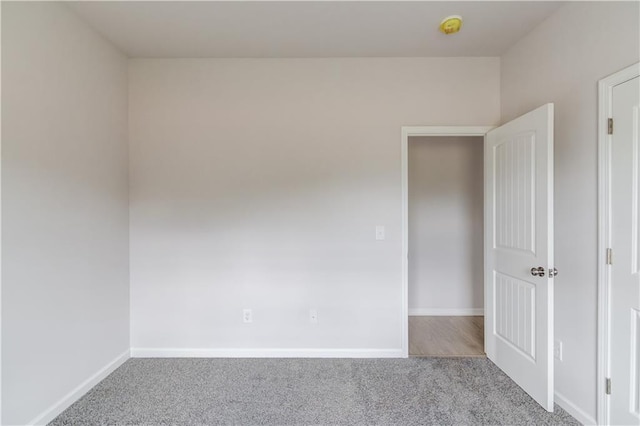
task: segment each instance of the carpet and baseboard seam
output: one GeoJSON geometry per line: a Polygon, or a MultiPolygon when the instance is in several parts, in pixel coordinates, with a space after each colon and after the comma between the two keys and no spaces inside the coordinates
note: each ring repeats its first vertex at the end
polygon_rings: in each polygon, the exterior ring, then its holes
{"type": "Polygon", "coordinates": [[[587,414],[587,413],[565,397],[565,396],[555,391],[554,395],[555,403],[570,414],[577,420],[584,425],[596,425],[597,423],[596,419],[587,414]]]}
{"type": "Polygon", "coordinates": [[[131,358],[255,358],[403,358],[403,353],[402,349],[332,349],[294,348],[131,348],[131,358]]]}
{"type": "Polygon", "coordinates": [[[45,425],[57,417],[73,404],[80,399],[95,386],[127,361],[130,357],[130,350],[128,349],[101,368],[95,373],[75,388],[28,423],[28,425],[45,425]]]}

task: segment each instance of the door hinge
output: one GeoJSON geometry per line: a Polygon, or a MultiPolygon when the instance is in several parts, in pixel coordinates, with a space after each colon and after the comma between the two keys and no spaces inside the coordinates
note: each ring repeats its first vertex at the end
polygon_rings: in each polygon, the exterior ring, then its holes
{"type": "Polygon", "coordinates": [[[607,248],[606,251],[606,264],[608,265],[612,265],[613,257],[613,251],[611,248],[607,248]]]}
{"type": "Polygon", "coordinates": [[[611,135],[613,134],[613,118],[609,118],[608,121],[608,134],[611,135]]]}
{"type": "Polygon", "coordinates": [[[605,392],[607,395],[611,395],[611,378],[606,378],[605,381],[605,392]]]}

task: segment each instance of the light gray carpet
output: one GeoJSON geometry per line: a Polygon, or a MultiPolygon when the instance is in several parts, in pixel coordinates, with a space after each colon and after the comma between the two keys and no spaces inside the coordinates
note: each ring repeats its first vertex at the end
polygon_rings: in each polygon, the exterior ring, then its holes
{"type": "Polygon", "coordinates": [[[408,359],[132,359],[128,361],[53,421],[50,425],[209,425],[224,424],[247,425],[329,425],[357,424],[398,425],[552,425],[575,425],[580,424],[557,406],[554,414],[546,412],[486,358],[412,358],[408,359]]]}

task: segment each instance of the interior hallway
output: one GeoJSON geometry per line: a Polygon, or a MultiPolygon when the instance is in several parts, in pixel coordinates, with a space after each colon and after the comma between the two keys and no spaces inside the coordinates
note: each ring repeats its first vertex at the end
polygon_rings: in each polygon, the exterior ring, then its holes
{"type": "Polygon", "coordinates": [[[409,355],[417,357],[431,356],[450,357],[472,357],[485,356],[484,345],[484,316],[409,316],[409,355]]]}

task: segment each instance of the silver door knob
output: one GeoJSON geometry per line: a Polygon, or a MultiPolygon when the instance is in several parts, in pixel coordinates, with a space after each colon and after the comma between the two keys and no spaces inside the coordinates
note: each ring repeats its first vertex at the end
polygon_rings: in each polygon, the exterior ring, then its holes
{"type": "Polygon", "coordinates": [[[548,276],[552,278],[558,275],[558,270],[555,268],[549,268],[548,273],[550,275],[548,276]]]}
{"type": "Polygon", "coordinates": [[[543,267],[539,267],[535,268],[531,268],[531,275],[535,276],[544,277],[546,273],[545,268],[543,267]]]}

